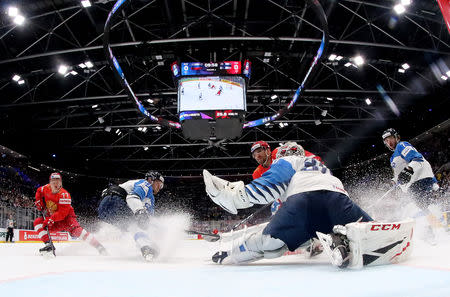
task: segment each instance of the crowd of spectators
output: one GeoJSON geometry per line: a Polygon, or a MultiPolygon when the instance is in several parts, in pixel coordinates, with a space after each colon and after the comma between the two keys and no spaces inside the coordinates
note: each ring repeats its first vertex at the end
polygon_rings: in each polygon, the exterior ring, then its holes
{"type": "Polygon", "coordinates": [[[0,166],[0,203],[5,206],[18,207],[33,207],[34,203],[34,192],[33,185],[27,182],[21,177],[18,169],[8,166],[0,166]]]}

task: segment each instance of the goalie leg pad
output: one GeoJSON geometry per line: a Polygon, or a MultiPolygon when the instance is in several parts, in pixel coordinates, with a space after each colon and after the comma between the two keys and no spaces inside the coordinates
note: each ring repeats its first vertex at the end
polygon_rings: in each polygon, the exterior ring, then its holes
{"type": "Polygon", "coordinates": [[[235,243],[232,247],[230,251],[216,253],[213,257],[214,262],[222,264],[236,264],[253,262],[263,258],[271,259],[282,256],[287,250],[285,243],[279,239],[269,236],[271,235],[263,234],[261,229],[260,231],[246,235],[235,243]]]}
{"type": "Polygon", "coordinates": [[[412,250],[412,239],[414,223],[412,219],[395,222],[385,222],[351,223],[346,225],[344,230],[340,233],[345,233],[349,241],[351,257],[349,266],[353,268],[361,268],[364,266],[384,265],[402,262],[408,259],[412,250]]]}

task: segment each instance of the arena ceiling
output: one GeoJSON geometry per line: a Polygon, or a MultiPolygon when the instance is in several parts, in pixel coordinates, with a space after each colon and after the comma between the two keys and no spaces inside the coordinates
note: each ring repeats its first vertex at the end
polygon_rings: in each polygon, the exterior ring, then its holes
{"type": "MultiPolygon", "coordinates": [[[[25,18],[24,24],[18,26],[6,12],[1,15],[0,34],[0,143],[37,161],[41,161],[59,168],[84,174],[125,177],[154,168],[168,175],[198,175],[205,168],[228,174],[250,173],[256,165],[250,158],[249,148],[254,141],[264,139],[274,147],[286,140],[295,140],[307,149],[322,156],[330,167],[338,168],[385,152],[379,135],[388,126],[396,127],[407,140],[448,119],[449,97],[447,78],[450,64],[450,38],[436,1],[415,1],[399,16],[392,8],[401,1],[320,0],[328,18],[330,43],[327,51],[293,110],[274,123],[245,130],[239,139],[215,141],[192,141],[184,139],[181,131],[160,126],[143,117],[116,80],[103,52],[102,39],[105,20],[115,2],[106,0],[90,1],[91,7],[84,7],[80,1],[28,1],[1,1],[4,12],[13,4],[25,18]],[[65,75],[58,73],[59,66],[69,66],[65,75]],[[359,55],[365,60],[358,67],[354,58],[359,55]],[[92,67],[81,67],[86,61],[92,62],[92,67]],[[329,60],[332,53],[343,59],[329,60]]],[[[322,33],[316,16],[304,1],[246,0],[133,0],[111,28],[111,45],[134,91],[152,114],[176,121],[176,89],[170,70],[172,61],[198,61],[202,62],[249,59],[252,63],[252,74],[247,93],[248,119],[252,120],[275,113],[289,101],[305,75],[319,46],[322,33]]]]}

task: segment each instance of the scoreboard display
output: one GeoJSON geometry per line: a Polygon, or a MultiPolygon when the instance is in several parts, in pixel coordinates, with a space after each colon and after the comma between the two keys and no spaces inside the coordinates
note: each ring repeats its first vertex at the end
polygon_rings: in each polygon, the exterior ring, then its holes
{"type": "Polygon", "coordinates": [[[194,62],[175,62],[171,64],[171,69],[173,76],[177,83],[178,87],[178,112],[183,131],[184,136],[189,139],[221,139],[225,138],[232,139],[238,137],[242,134],[242,128],[246,110],[246,86],[251,73],[251,61],[245,60],[243,64],[239,61],[209,62],[210,63],[194,62]]]}
{"type": "Polygon", "coordinates": [[[185,62],[181,63],[181,76],[188,76],[211,75],[242,75],[241,65],[241,61],[225,61],[220,63],[214,62],[209,63],[191,62],[185,62]]]}

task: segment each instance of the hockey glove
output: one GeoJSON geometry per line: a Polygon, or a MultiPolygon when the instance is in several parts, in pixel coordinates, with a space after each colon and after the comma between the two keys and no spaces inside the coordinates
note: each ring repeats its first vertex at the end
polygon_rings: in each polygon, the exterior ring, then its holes
{"type": "Polygon", "coordinates": [[[409,183],[414,173],[414,170],[410,167],[408,166],[403,169],[403,170],[398,176],[398,181],[401,185],[409,183]]]}
{"type": "Polygon", "coordinates": [[[140,209],[136,211],[135,216],[138,227],[144,230],[146,230],[148,227],[149,223],[149,219],[150,217],[148,213],[145,209],[140,209]]]}
{"type": "Polygon", "coordinates": [[[43,211],[44,209],[43,201],[40,199],[36,200],[35,201],[35,205],[38,211],[43,211]]]}
{"type": "Polygon", "coordinates": [[[52,228],[55,222],[54,221],[51,217],[47,218],[46,218],[43,223],[43,227],[44,229],[47,228],[49,229],[52,228]]]}
{"type": "Polygon", "coordinates": [[[207,170],[203,170],[203,174],[205,185],[205,189],[208,195],[213,201],[215,203],[220,206],[225,210],[233,214],[237,214],[237,209],[247,208],[253,206],[253,203],[250,202],[246,193],[244,184],[242,181],[236,182],[229,182],[220,178],[211,175],[207,170]]]}

